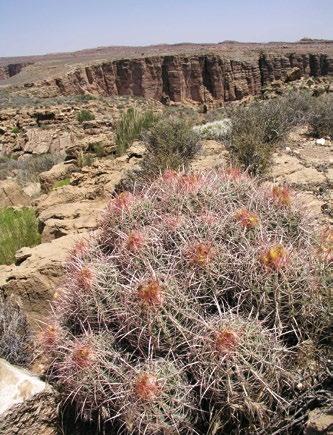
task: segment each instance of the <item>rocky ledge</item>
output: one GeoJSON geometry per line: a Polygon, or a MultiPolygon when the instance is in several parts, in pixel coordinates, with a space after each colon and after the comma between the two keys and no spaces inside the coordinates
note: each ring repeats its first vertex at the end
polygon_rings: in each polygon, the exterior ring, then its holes
{"type": "Polygon", "coordinates": [[[229,59],[217,54],[191,55],[173,55],[132,59],[124,59],[109,61],[87,66],[77,66],[65,75],[35,83],[30,83],[28,87],[36,87],[42,90],[43,95],[53,96],[62,95],[84,94],[88,93],[106,96],[132,96],[148,98],[166,102],[170,101],[179,102],[188,100],[202,103],[213,101],[230,101],[239,100],[247,96],[259,94],[263,87],[276,80],[282,80],[287,82],[310,76],[315,77],[333,75],[333,59],[329,54],[321,53],[315,53],[299,54],[293,52],[284,54],[259,53],[250,60],[229,59]]]}

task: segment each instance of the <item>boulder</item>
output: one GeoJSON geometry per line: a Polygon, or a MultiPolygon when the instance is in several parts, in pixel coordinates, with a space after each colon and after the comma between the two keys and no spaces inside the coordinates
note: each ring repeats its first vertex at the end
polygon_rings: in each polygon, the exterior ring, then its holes
{"type": "Polygon", "coordinates": [[[42,195],[41,197],[36,200],[36,206],[39,213],[51,207],[62,204],[70,203],[79,202],[83,200],[93,200],[98,197],[103,196],[104,188],[104,184],[95,183],[92,179],[90,183],[85,183],[82,185],[77,186],[75,185],[68,185],[51,191],[47,194],[42,195]]]}
{"type": "Polygon", "coordinates": [[[333,435],[333,407],[329,408],[329,409],[325,408],[321,408],[310,411],[307,424],[304,433],[306,435],[333,435]]]}
{"type": "Polygon", "coordinates": [[[47,384],[23,369],[14,366],[0,358],[0,433],[3,435],[56,435],[58,432],[57,423],[58,419],[57,404],[57,395],[53,389],[47,384]]]}
{"type": "Polygon", "coordinates": [[[56,238],[69,234],[87,232],[85,231],[96,229],[102,211],[106,205],[106,200],[99,200],[91,201],[83,200],[83,201],[58,204],[50,207],[40,213],[39,220],[43,228],[42,235],[42,242],[48,242],[56,238]]]}
{"type": "Polygon", "coordinates": [[[23,190],[25,194],[32,198],[34,198],[40,195],[41,191],[41,188],[40,183],[36,182],[31,182],[29,183],[23,187],[23,190]]]}
{"type": "Polygon", "coordinates": [[[64,265],[68,252],[82,235],[74,234],[55,239],[49,243],[44,243],[32,248],[23,248],[16,253],[16,265],[8,267],[0,267],[1,276],[0,285],[0,291],[7,297],[12,297],[24,310],[32,327],[36,327],[40,320],[46,320],[50,309],[50,302],[53,297],[54,289],[61,281],[64,271],[64,265]]]}
{"type": "Polygon", "coordinates": [[[73,163],[69,162],[61,162],[61,163],[54,165],[50,170],[40,173],[39,176],[42,192],[49,192],[53,187],[56,182],[64,179],[69,177],[73,172],[78,170],[77,166],[73,163]]]}
{"type": "Polygon", "coordinates": [[[20,185],[15,181],[11,179],[8,179],[0,181],[0,208],[12,206],[28,206],[31,204],[31,200],[29,196],[25,193],[20,185]]]}
{"type": "Polygon", "coordinates": [[[48,153],[65,155],[67,150],[73,146],[73,141],[70,132],[61,132],[56,129],[31,128],[26,131],[25,138],[25,143],[22,148],[25,153],[34,154],[41,154],[48,153]]]}
{"type": "Polygon", "coordinates": [[[302,72],[300,68],[299,67],[295,67],[287,71],[285,81],[286,83],[301,79],[302,75],[302,72]]]}

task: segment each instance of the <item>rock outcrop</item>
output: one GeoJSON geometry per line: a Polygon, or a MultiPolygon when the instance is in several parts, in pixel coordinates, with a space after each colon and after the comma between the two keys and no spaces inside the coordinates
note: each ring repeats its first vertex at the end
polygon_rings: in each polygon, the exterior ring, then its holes
{"type": "Polygon", "coordinates": [[[162,104],[154,100],[136,100],[127,97],[125,102],[120,98],[110,101],[97,100],[83,101],[78,96],[73,103],[71,97],[59,104],[53,102],[40,108],[28,107],[6,108],[0,109],[0,156],[3,155],[17,158],[23,156],[32,156],[48,153],[60,157],[66,155],[67,159],[76,157],[82,152],[98,153],[98,156],[112,154],[115,148],[114,128],[120,116],[127,107],[135,107],[139,110],[151,109],[158,114],[163,108],[162,104]],[[82,110],[88,111],[96,118],[89,121],[79,122],[78,116],[82,110]]]}
{"type": "Polygon", "coordinates": [[[42,82],[36,85],[44,88],[51,95],[66,95],[90,93],[107,96],[120,96],[125,95],[156,99],[160,101],[167,99],[177,102],[188,100],[199,102],[204,102],[212,100],[225,101],[231,101],[238,100],[250,95],[256,95],[260,92],[261,88],[275,80],[288,80],[303,76],[320,76],[333,75],[333,59],[327,54],[317,53],[299,54],[295,53],[285,54],[273,54],[263,53],[257,55],[256,59],[247,60],[229,59],[216,54],[194,55],[189,56],[181,55],[172,55],[131,59],[121,59],[88,66],[80,66],[63,76],[42,82]]]}
{"type": "Polygon", "coordinates": [[[15,206],[29,206],[31,203],[31,198],[27,195],[19,184],[13,179],[8,179],[4,180],[0,180],[0,208],[15,206]]]}
{"type": "Polygon", "coordinates": [[[3,359],[0,359],[0,433],[3,435],[29,435],[33,434],[44,435],[54,435],[58,434],[57,427],[58,414],[57,409],[57,396],[54,390],[47,384],[31,374],[24,370],[11,365],[3,359]]]}
{"type": "Polygon", "coordinates": [[[39,174],[39,178],[42,191],[47,193],[54,188],[56,182],[63,180],[69,177],[71,173],[78,169],[76,165],[72,162],[65,161],[67,162],[62,162],[53,166],[50,170],[43,172],[39,174]]]}
{"type": "Polygon", "coordinates": [[[4,66],[0,66],[0,80],[4,80],[6,79],[14,76],[21,72],[25,67],[32,64],[32,62],[22,62],[18,63],[11,63],[4,66]]]}
{"type": "Polygon", "coordinates": [[[23,309],[32,325],[37,327],[38,321],[46,319],[50,309],[50,302],[53,297],[54,288],[59,284],[64,272],[64,264],[69,251],[78,239],[79,235],[69,235],[52,241],[51,243],[44,243],[33,248],[23,248],[16,253],[17,265],[7,266],[0,266],[0,292],[6,297],[11,296],[23,309]]]}
{"type": "Polygon", "coordinates": [[[307,424],[304,433],[306,435],[322,435],[326,434],[329,435],[333,434],[333,407],[321,409],[317,409],[310,411],[307,424]]]}

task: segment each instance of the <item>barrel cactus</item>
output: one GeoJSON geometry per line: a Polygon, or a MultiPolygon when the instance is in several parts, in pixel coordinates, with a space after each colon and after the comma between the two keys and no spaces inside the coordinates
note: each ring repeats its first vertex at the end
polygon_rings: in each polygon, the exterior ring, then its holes
{"type": "Polygon", "coordinates": [[[262,185],[236,169],[231,168],[198,173],[167,171],[150,185],[137,187],[133,192],[123,192],[114,196],[104,212],[97,232],[74,247],[68,258],[66,275],[54,295],[52,317],[39,336],[50,361],[49,378],[62,389],[65,401],[74,403],[80,416],[88,419],[113,420],[118,433],[206,433],[218,411],[220,428],[232,427],[251,431],[262,429],[272,413],[282,412],[293,387],[292,356],[297,346],[307,339],[318,340],[327,320],[328,274],[329,249],[317,235],[311,219],[295,194],[285,186],[262,185]]]}

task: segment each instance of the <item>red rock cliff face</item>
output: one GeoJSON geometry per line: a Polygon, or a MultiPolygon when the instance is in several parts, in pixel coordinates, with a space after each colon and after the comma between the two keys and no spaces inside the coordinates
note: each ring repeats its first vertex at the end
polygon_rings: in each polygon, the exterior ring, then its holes
{"type": "Polygon", "coordinates": [[[19,73],[22,69],[31,64],[31,62],[27,62],[29,63],[21,63],[9,64],[4,66],[0,66],[0,80],[4,80],[13,76],[19,73]]]}
{"type": "Polygon", "coordinates": [[[250,62],[226,59],[216,55],[178,56],[170,56],[120,60],[105,62],[101,64],[78,68],[64,77],[59,78],[43,83],[43,86],[47,85],[55,94],[61,94],[65,95],[91,93],[107,96],[135,96],[160,100],[167,97],[176,102],[187,100],[202,102],[211,100],[232,101],[251,95],[257,95],[263,86],[277,79],[285,79],[289,70],[294,67],[300,68],[302,75],[307,76],[333,75],[333,60],[325,54],[305,54],[299,55],[292,53],[288,55],[275,55],[261,54],[256,61],[250,62]]]}

